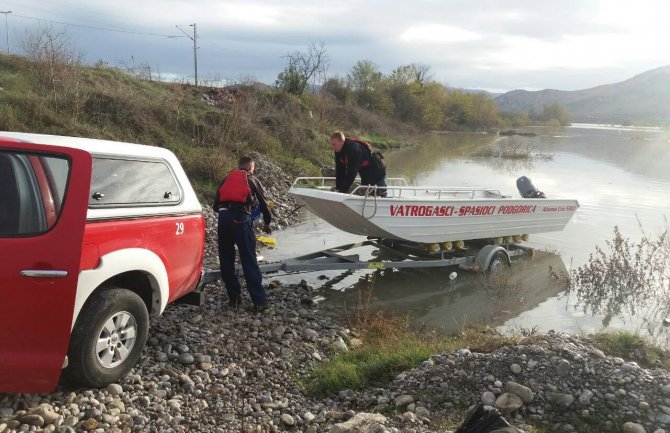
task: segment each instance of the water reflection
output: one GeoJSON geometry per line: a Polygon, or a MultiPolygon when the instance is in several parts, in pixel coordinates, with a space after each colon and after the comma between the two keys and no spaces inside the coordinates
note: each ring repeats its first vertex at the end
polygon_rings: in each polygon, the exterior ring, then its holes
{"type": "Polygon", "coordinates": [[[514,158],[492,157],[477,157],[473,159],[476,163],[493,169],[501,173],[513,176],[519,173],[524,173],[532,171],[534,169],[536,160],[533,158],[514,158]]]}
{"type": "Polygon", "coordinates": [[[448,277],[455,269],[385,270],[363,276],[351,287],[341,291],[325,293],[326,303],[334,314],[346,319],[357,308],[369,301],[373,309],[401,315],[409,315],[413,326],[452,331],[460,329],[467,324],[477,324],[493,326],[502,325],[506,321],[562,292],[567,288],[566,269],[560,257],[555,253],[539,252],[535,259],[518,259],[508,271],[497,276],[460,272],[454,281],[448,277]]]}
{"type": "Polygon", "coordinates": [[[411,184],[418,184],[420,179],[427,173],[440,169],[444,162],[470,157],[474,150],[487,146],[498,137],[494,135],[486,134],[458,133],[445,133],[441,134],[427,134],[419,146],[398,150],[384,156],[391,176],[402,176],[411,184]]]}

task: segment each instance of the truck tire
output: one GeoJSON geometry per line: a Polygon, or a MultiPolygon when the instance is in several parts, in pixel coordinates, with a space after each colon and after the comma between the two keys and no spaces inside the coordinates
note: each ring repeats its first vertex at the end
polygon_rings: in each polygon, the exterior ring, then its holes
{"type": "Polygon", "coordinates": [[[145,303],[137,294],[127,289],[111,287],[96,293],[88,299],[78,317],[72,332],[68,353],[68,366],[64,372],[68,380],[78,385],[92,387],[102,387],[117,381],[128,373],[138,360],[148,337],[149,315],[145,303]]]}

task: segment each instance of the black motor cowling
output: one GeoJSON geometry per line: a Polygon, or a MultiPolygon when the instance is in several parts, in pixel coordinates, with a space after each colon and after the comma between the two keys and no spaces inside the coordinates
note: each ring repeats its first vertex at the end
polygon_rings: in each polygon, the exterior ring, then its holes
{"type": "Polygon", "coordinates": [[[523,198],[546,198],[544,193],[538,190],[529,178],[525,176],[521,176],[516,180],[517,188],[519,192],[523,198]]]}

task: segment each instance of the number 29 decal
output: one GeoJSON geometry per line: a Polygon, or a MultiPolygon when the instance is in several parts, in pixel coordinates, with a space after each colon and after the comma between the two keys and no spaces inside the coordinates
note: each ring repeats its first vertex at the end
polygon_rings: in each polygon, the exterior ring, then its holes
{"type": "Polygon", "coordinates": [[[177,236],[182,235],[184,234],[184,230],[185,230],[183,222],[176,222],[176,234],[177,236]]]}

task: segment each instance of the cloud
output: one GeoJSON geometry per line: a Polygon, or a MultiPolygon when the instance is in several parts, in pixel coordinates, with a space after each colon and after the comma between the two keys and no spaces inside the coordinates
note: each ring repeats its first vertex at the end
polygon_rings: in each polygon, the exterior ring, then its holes
{"type": "Polygon", "coordinates": [[[438,24],[432,24],[431,23],[414,25],[409,27],[400,34],[399,40],[403,42],[414,43],[428,43],[445,44],[475,40],[480,39],[481,35],[477,33],[461,28],[453,26],[438,24]]]}
{"type": "MultiPolygon", "coordinates": [[[[670,13],[670,6],[663,0],[639,0],[632,2],[597,0],[564,0],[560,2],[539,2],[535,0],[479,0],[475,2],[460,0],[385,0],[315,0],[142,0],[58,0],[2,0],[17,14],[70,22],[159,33],[179,34],[175,26],[197,22],[200,35],[200,74],[217,74],[231,78],[251,75],[271,83],[283,66],[283,55],[290,51],[304,48],[311,42],[324,41],[331,57],[330,73],[344,75],[358,59],[372,59],[386,73],[399,64],[418,62],[430,65],[435,79],[460,87],[510,88],[525,87],[582,88],[626,78],[644,70],[670,62],[670,51],[661,48],[670,38],[670,27],[665,22],[670,13]]],[[[85,30],[72,27],[67,30],[91,62],[101,58],[113,62],[132,57],[169,73],[189,74],[192,67],[191,42],[186,39],[172,39],[85,30]]],[[[18,35],[36,23],[10,16],[12,34],[18,35]]]]}

